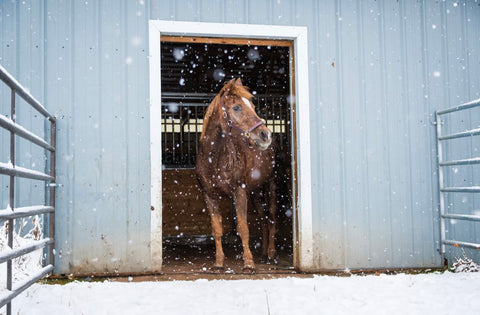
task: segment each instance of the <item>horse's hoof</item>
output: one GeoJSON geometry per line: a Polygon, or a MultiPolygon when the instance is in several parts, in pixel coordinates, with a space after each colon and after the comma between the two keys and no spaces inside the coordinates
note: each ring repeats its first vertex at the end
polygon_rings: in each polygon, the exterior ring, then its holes
{"type": "Polygon", "coordinates": [[[242,270],[243,273],[246,274],[255,274],[255,268],[253,267],[244,267],[242,270]]]}
{"type": "Polygon", "coordinates": [[[274,264],[275,266],[278,262],[276,258],[272,258],[268,257],[266,260],[266,264],[272,265],[274,264]]]}
{"type": "Polygon", "coordinates": [[[215,267],[211,267],[210,270],[211,272],[216,274],[225,273],[225,267],[213,266],[215,267]]]}

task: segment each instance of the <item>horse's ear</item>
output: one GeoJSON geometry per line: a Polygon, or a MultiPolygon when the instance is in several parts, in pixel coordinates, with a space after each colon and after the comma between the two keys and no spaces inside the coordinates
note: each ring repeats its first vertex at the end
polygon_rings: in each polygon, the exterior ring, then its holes
{"type": "Polygon", "coordinates": [[[238,78],[237,80],[236,78],[235,85],[238,86],[243,86],[241,79],[242,78],[238,78]]]}

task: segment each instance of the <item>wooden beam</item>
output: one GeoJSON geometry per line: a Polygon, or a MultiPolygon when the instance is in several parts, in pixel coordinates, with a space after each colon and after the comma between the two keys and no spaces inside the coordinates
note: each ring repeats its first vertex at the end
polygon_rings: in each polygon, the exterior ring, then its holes
{"type": "Polygon", "coordinates": [[[236,38],[214,37],[203,37],[183,36],[179,36],[161,35],[161,41],[164,42],[193,43],[217,44],[240,45],[272,46],[283,47],[293,47],[293,41],[285,40],[254,39],[244,38],[236,38]]]}

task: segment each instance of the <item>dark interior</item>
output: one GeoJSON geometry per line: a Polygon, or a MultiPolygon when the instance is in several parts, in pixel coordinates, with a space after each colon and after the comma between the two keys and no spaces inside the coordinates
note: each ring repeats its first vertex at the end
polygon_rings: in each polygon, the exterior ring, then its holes
{"type": "MultiPolygon", "coordinates": [[[[277,227],[276,240],[278,255],[278,263],[275,268],[290,268],[293,263],[292,213],[292,201],[291,142],[292,134],[290,94],[290,58],[289,47],[268,45],[244,45],[192,43],[162,40],[161,51],[162,113],[163,221],[164,269],[173,272],[201,272],[211,259],[214,248],[210,227],[210,219],[205,210],[203,198],[193,171],[205,109],[224,83],[232,78],[240,77],[244,85],[249,87],[254,97],[253,102],[259,115],[273,132],[279,151],[277,159],[278,168],[276,172],[278,202],[277,207],[277,227]]],[[[226,200],[223,204],[225,251],[227,255],[226,265],[236,266],[242,255],[241,243],[235,231],[235,213],[230,201],[226,200]]],[[[257,213],[249,213],[249,226],[251,237],[251,248],[256,259],[260,257],[261,230],[257,213]]],[[[265,266],[256,260],[258,270],[271,270],[272,266],[265,266]]]]}

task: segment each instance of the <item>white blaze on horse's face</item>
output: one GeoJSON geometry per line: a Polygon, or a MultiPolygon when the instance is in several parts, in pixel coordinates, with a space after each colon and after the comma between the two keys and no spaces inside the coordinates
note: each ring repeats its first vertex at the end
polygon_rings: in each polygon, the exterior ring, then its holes
{"type": "Polygon", "coordinates": [[[242,98],[242,99],[245,105],[251,108],[251,109],[255,109],[254,108],[252,104],[247,98],[243,97],[242,98]]]}
{"type": "Polygon", "coordinates": [[[225,107],[222,107],[224,117],[229,119],[230,128],[233,128],[241,132],[246,137],[247,141],[252,141],[252,146],[254,143],[256,147],[261,150],[266,150],[270,145],[272,141],[272,134],[268,127],[262,122],[255,112],[255,108],[251,101],[245,97],[241,97],[243,104],[244,102],[243,111],[241,105],[235,102],[229,109],[229,114],[227,114],[225,107]]]}

